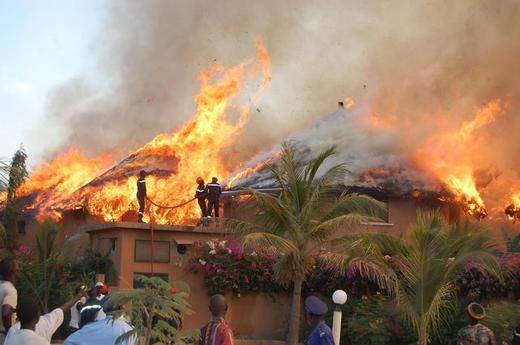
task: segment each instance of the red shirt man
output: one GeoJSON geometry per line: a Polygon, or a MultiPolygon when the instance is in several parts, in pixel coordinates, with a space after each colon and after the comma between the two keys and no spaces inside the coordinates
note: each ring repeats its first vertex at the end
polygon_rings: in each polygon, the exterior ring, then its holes
{"type": "Polygon", "coordinates": [[[227,302],[224,296],[218,294],[210,297],[210,304],[209,308],[212,314],[211,321],[201,329],[200,345],[234,345],[232,332],[224,319],[228,307],[227,302]]]}

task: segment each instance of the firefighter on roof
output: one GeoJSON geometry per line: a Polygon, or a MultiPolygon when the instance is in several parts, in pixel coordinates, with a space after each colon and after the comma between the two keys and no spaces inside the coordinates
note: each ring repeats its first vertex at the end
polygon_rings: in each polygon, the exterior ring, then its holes
{"type": "Polygon", "coordinates": [[[196,181],[198,185],[197,186],[196,192],[195,194],[195,198],[197,198],[198,204],[200,208],[201,212],[201,221],[203,222],[204,220],[208,215],[206,203],[207,192],[205,186],[204,180],[200,177],[198,177],[196,181]]]}
{"type": "Polygon", "coordinates": [[[143,218],[145,207],[145,201],[147,196],[146,183],[145,181],[146,173],[144,170],[140,170],[139,177],[137,181],[137,199],[139,204],[138,217],[138,222],[141,223],[143,222],[143,218]]]}
{"type": "Polygon", "coordinates": [[[211,217],[213,209],[215,210],[215,218],[218,222],[219,214],[219,200],[221,193],[221,187],[218,181],[217,177],[212,177],[212,182],[207,185],[206,188],[208,195],[208,217],[211,217]]]}

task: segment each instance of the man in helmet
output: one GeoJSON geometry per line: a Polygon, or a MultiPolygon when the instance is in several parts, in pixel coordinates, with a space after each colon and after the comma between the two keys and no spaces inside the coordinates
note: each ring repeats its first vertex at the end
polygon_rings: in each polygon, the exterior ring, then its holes
{"type": "Polygon", "coordinates": [[[137,199],[139,204],[138,217],[138,221],[139,223],[143,223],[143,218],[145,207],[145,203],[147,195],[146,184],[145,180],[146,174],[145,170],[141,170],[139,174],[139,177],[137,181],[137,199]]]}
{"type": "Polygon", "coordinates": [[[219,215],[219,200],[221,193],[221,187],[218,181],[217,177],[212,177],[212,182],[208,184],[207,184],[206,188],[208,195],[208,212],[207,214],[210,218],[214,208],[215,212],[215,217],[216,221],[218,221],[219,215]]]}
{"type": "Polygon", "coordinates": [[[205,218],[208,216],[207,208],[206,203],[207,193],[204,181],[201,177],[198,177],[196,181],[197,183],[197,187],[195,195],[196,200],[197,199],[201,212],[201,222],[203,223],[205,218]]]}

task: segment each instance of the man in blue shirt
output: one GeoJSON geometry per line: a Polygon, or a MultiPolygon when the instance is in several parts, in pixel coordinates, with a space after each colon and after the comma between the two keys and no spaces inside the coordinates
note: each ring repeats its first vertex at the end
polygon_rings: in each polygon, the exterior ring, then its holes
{"type": "Polygon", "coordinates": [[[334,341],[332,331],[324,322],[324,317],[328,310],[327,305],[316,296],[309,296],[305,301],[305,307],[306,313],[305,318],[308,325],[313,329],[308,339],[307,344],[310,345],[334,345],[334,341]]]}

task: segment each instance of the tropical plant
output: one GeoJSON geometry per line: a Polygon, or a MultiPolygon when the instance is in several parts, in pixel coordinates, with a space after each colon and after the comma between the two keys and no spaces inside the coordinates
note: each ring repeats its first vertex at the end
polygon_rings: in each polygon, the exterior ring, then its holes
{"type": "Polygon", "coordinates": [[[421,345],[427,344],[431,335],[436,333],[450,322],[457,309],[457,277],[465,268],[468,263],[501,279],[503,278],[499,262],[493,252],[497,245],[476,225],[468,223],[447,224],[439,212],[419,213],[416,224],[412,226],[407,237],[403,238],[381,233],[371,233],[363,235],[361,239],[347,245],[346,251],[363,247],[371,257],[394,283],[393,293],[397,304],[405,320],[415,328],[421,345]]]}
{"type": "Polygon", "coordinates": [[[10,165],[6,160],[2,159],[0,159],[0,192],[6,191],[7,189],[8,184],[9,180],[9,169],[10,165]]]}
{"type": "Polygon", "coordinates": [[[65,281],[76,281],[89,284],[95,282],[96,276],[102,273],[105,277],[105,283],[112,285],[118,285],[118,273],[115,268],[113,263],[108,254],[103,255],[88,248],[72,259],[68,253],[62,252],[61,255],[68,260],[64,260],[62,273],[65,281]]]}
{"type": "Polygon", "coordinates": [[[9,168],[9,176],[7,192],[7,199],[11,200],[15,197],[17,189],[18,189],[28,176],[28,173],[26,167],[27,154],[23,148],[19,148],[15,153],[11,161],[9,168]]]}
{"type": "Polygon", "coordinates": [[[135,281],[142,287],[129,290],[124,290],[114,293],[109,302],[116,306],[120,305],[124,308],[114,313],[115,318],[126,316],[130,318],[135,328],[119,337],[116,344],[122,344],[130,338],[139,338],[144,340],[144,344],[148,345],[152,343],[156,345],[184,344],[193,339],[194,335],[185,334],[179,331],[183,315],[191,315],[191,310],[187,300],[189,293],[189,286],[182,282],[175,282],[174,287],[159,277],[148,277],[136,274],[135,281]]]}
{"type": "Polygon", "coordinates": [[[187,270],[192,273],[201,273],[204,277],[204,283],[210,295],[219,293],[224,295],[227,291],[231,291],[237,296],[253,292],[272,293],[283,291],[283,287],[275,282],[273,278],[273,265],[277,261],[278,257],[274,255],[267,255],[261,252],[257,253],[253,251],[243,251],[238,242],[231,240],[219,240],[217,239],[201,243],[195,243],[193,247],[192,254],[187,270]]]}
{"type": "MultiPolygon", "coordinates": [[[[282,191],[276,195],[248,189],[254,198],[253,204],[258,211],[256,219],[252,222],[228,219],[224,220],[225,227],[240,234],[243,247],[272,252],[280,256],[273,268],[275,279],[280,283],[293,285],[291,312],[287,344],[294,345],[298,343],[299,337],[302,286],[305,279],[312,269],[322,248],[328,246],[330,242],[345,235],[345,230],[364,221],[374,220],[378,215],[382,216],[386,210],[384,204],[364,195],[345,193],[338,195],[339,186],[343,184],[348,171],[345,164],[336,164],[327,169],[324,163],[335,154],[335,148],[329,148],[310,160],[305,160],[294,144],[284,143],[281,149],[281,154],[277,162],[269,166],[272,176],[282,191]]],[[[352,262],[343,256],[344,262],[352,262]]]]}
{"type": "Polygon", "coordinates": [[[24,260],[20,258],[22,260],[20,272],[23,278],[21,284],[26,284],[31,293],[38,301],[43,312],[49,312],[49,302],[55,289],[53,288],[57,280],[59,251],[55,247],[55,240],[58,233],[57,225],[51,221],[46,221],[40,224],[36,236],[36,242],[34,258],[24,260]]]}
{"type": "Polygon", "coordinates": [[[4,182],[5,182],[7,170],[8,171],[7,184],[7,194],[5,195],[4,214],[2,222],[3,222],[6,229],[6,248],[11,252],[15,250],[17,245],[16,241],[17,233],[17,226],[16,226],[18,214],[18,210],[14,203],[14,200],[16,196],[16,192],[28,176],[28,173],[26,169],[26,165],[27,155],[22,147],[20,149],[16,151],[8,167],[5,166],[5,161],[2,167],[2,174],[4,182]]]}
{"type": "Polygon", "coordinates": [[[509,344],[515,330],[520,324],[520,305],[518,302],[500,301],[486,308],[486,318],[481,322],[493,331],[495,335],[496,344],[509,344]]]}
{"type": "Polygon", "coordinates": [[[358,304],[352,309],[352,314],[348,315],[347,332],[352,344],[367,345],[384,345],[389,343],[392,335],[389,326],[389,324],[383,309],[386,299],[380,294],[376,294],[371,297],[363,296],[358,304]]]}
{"type": "Polygon", "coordinates": [[[520,252],[520,234],[515,236],[512,239],[506,230],[504,226],[501,226],[500,229],[501,232],[505,242],[506,242],[507,251],[516,253],[520,252]]]}

